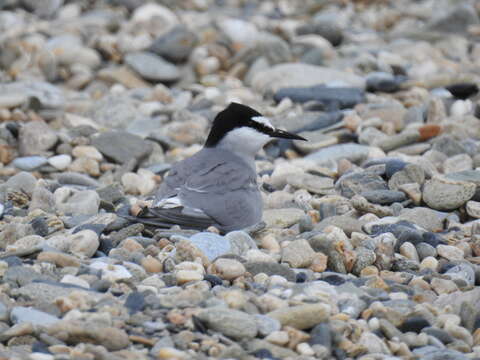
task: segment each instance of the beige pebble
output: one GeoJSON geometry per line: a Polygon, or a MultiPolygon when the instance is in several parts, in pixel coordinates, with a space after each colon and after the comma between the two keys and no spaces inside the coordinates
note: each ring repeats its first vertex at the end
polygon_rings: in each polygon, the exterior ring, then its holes
{"type": "Polygon", "coordinates": [[[377,276],[379,275],[379,271],[377,267],[372,265],[366,267],[361,270],[360,275],[362,277],[373,276],[377,276]]]}
{"type": "Polygon", "coordinates": [[[177,270],[179,271],[175,271],[175,277],[179,285],[186,284],[184,283],[195,281],[199,281],[203,280],[203,275],[200,273],[194,270],[177,270]]]}
{"type": "Polygon", "coordinates": [[[103,160],[103,156],[102,155],[95,147],[86,145],[81,145],[74,147],[72,150],[72,155],[77,158],[87,158],[92,159],[97,161],[101,161],[103,160]]]}
{"type": "Polygon", "coordinates": [[[122,248],[130,252],[143,251],[144,249],[142,245],[135,240],[131,238],[127,238],[122,244],[122,248]]]}
{"type": "Polygon", "coordinates": [[[275,253],[280,252],[280,246],[278,242],[273,234],[268,234],[261,239],[261,247],[271,252],[275,253]]]}
{"type": "Polygon", "coordinates": [[[265,337],[265,340],[273,344],[279,345],[282,346],[288,343],[289,341],[289,337],[288,332],[284,331],[274,331],[265,337]]]}
{"type": "Polygon", "coordinates": [[[310,268],[312,271],[320,273],[325,271],[327,267],[328,257],[328,256],[322,253],[318,252],[319,253],[315,253],[312,262],[310,266],[310,268]]]}
{"type": "Polygon", "coordinates": [[[298,344],[296,348],[297,352],[301,354],[302,355],[308,356],[312,356],[316,354],[315,353],[311,346],[308,343],[304,342],[299,344],[298,344]]]}
{"type": "Polygon", "coordinates": [[[93,256],[97,250],[99,246],[99,242],[98,235],[94,231],[86,229],[78,232],[72,235],[70,250],[71,253],[82,258],[89,258],[93,256]]]}
{"type": "Polygon", "coordinates": [[[216,260],[213,264],[212,269],[212,273],[219,276],[221,278],[227,280],[232,280],[241,276],[246,272],[244,265],[237,260],[224,258],[221,258],[216,260]]]}
{"type": "Polygon", "coordinates": [[[80,267],[80,261],[74,256],[58,252],[50,252],[42,252],[37,255],[37,260],[41,262],[47,262],[52,263],[59,267],[80,267]]]}
{"type": "Polygon", "coordinates": [[[425,258],[424,258],[420,264],[420,269],[429,269],[436,270],[438,266],[438,261],[436,258],[429,256],[425,258]]]}
{"type": "Polygon", "coordinates": [[[147,256],[141,260],[141,264],[142,266],[147,272],[152,273],[158,273],[163,271],[163,266],[161,262],[157,259],[149,255],[147,256]]]}

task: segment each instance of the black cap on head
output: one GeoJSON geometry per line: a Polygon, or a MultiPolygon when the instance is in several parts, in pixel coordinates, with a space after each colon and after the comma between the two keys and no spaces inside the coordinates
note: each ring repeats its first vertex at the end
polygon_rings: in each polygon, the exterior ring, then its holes
{"type": "Polygon", "coordinates": [[[263,134],[273,137],[302,140],[307,140],[302,137],[285,131],[276,129],[267,123],[267,124],[261,121],[255,120],[256,117],[262,117],[262,114],[251,108],[245,105],[233,102],[228,105],[228,107],[216,115],[208,137],[205,144],[206,147],[213,147],[217,145],[227,133],[237,128],[244,127],[249,127],[254,129],[263,134]]]}
{"type": "Polygon", "coordinates": [[[238,103],[232,102],[223,111],[219,112],[215,118],[210,132],[205,144],[206,147],[213,147],[230,131],[236,128],[244,126],[248,126],[250,121],[253,117],[262,116],[259,112],[247,106],[238,103]]]}

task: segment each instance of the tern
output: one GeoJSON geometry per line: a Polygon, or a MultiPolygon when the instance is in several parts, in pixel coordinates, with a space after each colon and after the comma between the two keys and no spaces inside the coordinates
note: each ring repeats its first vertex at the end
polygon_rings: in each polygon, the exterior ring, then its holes
{"type": "Polygon", "coordinates": [[[237,103],[230,103],[225,109],[217,114],[203,148],[192,156],[174,164],[156,192],[152,205],[148,207],[144,207],[140,213],[127,218],[158,227],[169,227],[176,225],[186,228],[203,230],[213,225],[222,232],[244,229],[260,222],[262,218],[263,202],[257,182],[257,176],[255,164],[255,156],[260,149],[273,138],[280,138],[298,140],[307,140],[301,136],[275,128],[269,119],[250,107],[237,103]]]}

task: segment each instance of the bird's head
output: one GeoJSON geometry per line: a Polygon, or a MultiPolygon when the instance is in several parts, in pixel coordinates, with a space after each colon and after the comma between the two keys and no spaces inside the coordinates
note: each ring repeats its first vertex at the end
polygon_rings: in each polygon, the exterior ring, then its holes
{"type": "Polygon", "coordinates": [[[298,135],[275,128],[271,123],[269,119],[250,107],[237,103],[231,102],[227,108],[217,114],[215,118],[205,145],[205,147],[224,147],[239,152],[250,153],[254,154],[273,138],[279,138],[299,140],[307,140],[298,135]]]}

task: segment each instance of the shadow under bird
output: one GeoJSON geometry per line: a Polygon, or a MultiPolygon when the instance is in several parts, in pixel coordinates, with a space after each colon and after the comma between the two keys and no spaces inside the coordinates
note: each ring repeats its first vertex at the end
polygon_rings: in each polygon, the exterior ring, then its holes
{"type": "Polygon", "coordinates": [[[257,183],[257,177],[254,159],[257,152],[273,138],[280,138],[300,140],[307,140],[300,136],[275,128],[268,119],[252,108],[238,103],[231,103],[227,108],[217,114],[203,148],[191,157],[174,164],[156,193],[152,206],[144,208],[136,217],[128,216],[131,220],[159,227],[170,227],[176,224],[184,228],[203,229],[213,225],[223,232],[241,229],[255,225],[262,220],[263,203],[257,183]]]}

